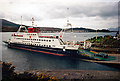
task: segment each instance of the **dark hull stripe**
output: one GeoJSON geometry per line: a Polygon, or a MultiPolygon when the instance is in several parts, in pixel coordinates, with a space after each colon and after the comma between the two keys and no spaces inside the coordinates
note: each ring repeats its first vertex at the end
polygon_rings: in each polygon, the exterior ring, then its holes
{"type": "Polygon", "coordinates": [[[52,52],[40,51],[31,49],[23,48],[12,46],[11,47],[11,48],[15,48],[25,50],[37,52],[41,52],[42,53],[55,55],[60,56],[66,56],[62,54],[50,53],[52,52]]]}
{"type": "Polygon", "coordinates": [[[19,49],[31,51],[35,52],[39,52],[44,54],[48,54],[60,56],[64,56],[77,57],[89,59],[93,59],[94,58],[90,58],[89,56],[86,56],[83,54],[82,53],[80,54],[77,53],[77,50],[69,50],[63,51],[62,49],[56,48],[43,47],[39,46],[27,45],[14,43],[10,43],[9,45],[8,43],[8,47],[19,49]]]}
{"type": "Polygon", "coordinates": [[[63,49],[56,48],[52,48],[39,46],[30,45],[20,44],[15,43],[12,43],[8,44],[8,47],[19,49],[28,50],[28,51],[41,52],[42,53],[55,55],[62,56],[76,56],[74,57],[78,56],[76,57],[80,56],[77,54],[77,50],[70,50],[66,49],[66,51],[63,51],[63,49]]]}

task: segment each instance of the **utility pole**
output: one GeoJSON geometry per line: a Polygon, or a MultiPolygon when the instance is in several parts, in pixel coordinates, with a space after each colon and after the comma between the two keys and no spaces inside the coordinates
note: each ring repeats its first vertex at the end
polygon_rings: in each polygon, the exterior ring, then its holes
{"type": "Polygon", "coordinates": [[[96,40],[97,38],[97,28],[96,30],[96,40]]]}

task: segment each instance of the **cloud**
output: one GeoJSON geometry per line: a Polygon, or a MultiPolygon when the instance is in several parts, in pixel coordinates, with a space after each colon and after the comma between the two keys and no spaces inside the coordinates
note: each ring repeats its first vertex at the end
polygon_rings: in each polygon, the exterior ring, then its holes
{"type": "Polygon", "coordinates": [[[86,3],[85,3],[81,5],[75,5],[71,6],[70,10],[71,8],[71,15],[75,17],[78,17],[83,15],[83,18],[85,16],[90,17],[99,16],[104,18],[105,17],[111,17],[119,15],[117,13],[118,8],[117,7],[117,3],[109,2],[110,3],[106,2],[95,2],[89,3],[90,2],[86,3]]]}
{"type": "MultiPolygon", "coordinates": [[[[35,21],[37,21],[41,22],[45,25],[49,26],[55,26],[56,22],[57,24],[57,26],[67,20],[64,19],[68,16],[67,13],[67,8],[69,8],[69,13],[68,13],[72,22],[75,26],[79,26],[80,23],[83,26],[91,27],[93,26],[94,28],[98,26],[99,28],[99,24],[102,24],[103,27],[109,27],[109,22],[112,23],[111,26],[117,26],[117,15],[118,17],[117,10],[118,10],[117,6],[117,2],[98,2],[99,0],[94,0],[97,2],[92,2],[93,0],[90,1],[91,2],[81,2],[82,0],[47,0],[31,0],[27,1],[19,0],[20,1],[12,0],[4,0],[2,4],[0,6],[3,9],[1,10],[0,11],[5,15],[2,17],[6,17],[4,18],[9,19],[18,23],[20,22],[20,17],[23,16],[23,22],[27,22],[28,21],[30,22],[32,17],[34,17],[35,21]],[[53,21],[55,22],[50,22],[53,21]],[[6,4],[3,4],[4,3],[6,4]],[[48,23],[49,22],[51,23],[48,23]]],[[[89,0],[84,0],[87,1],[89,0]]],[[[109,0],[111,1],[113,0],[109,0]]]]}

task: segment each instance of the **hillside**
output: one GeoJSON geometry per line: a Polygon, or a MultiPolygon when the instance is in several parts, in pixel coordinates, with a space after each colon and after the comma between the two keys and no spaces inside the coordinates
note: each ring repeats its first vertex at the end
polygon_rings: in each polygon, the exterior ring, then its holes
{"type": "Polygon", "coordinates": [[[1,19],[2,23],[2,32],[9,32],[7,31],[12,32],[13,32],[17,31],[19,26],[21,25],[17,24],[16,24],[7,20],[3,19],[1,19]]]}
{"type": "MultiPolygon", "coordinates": [[[[16,32],[18,29],[20,25],[21,24],[17,24],[13,22],[11,22],[9,21],[4,19],[0,19],[0,20],[2,23],[2,32],[16,32]]],[[[43,33],[50,32],[60,32],[62,30],[60,28],[48,27],[40,27],[40,32],[45,32],[43,33]]],[[[24,26],[29,27],[29,26],[24,25],[24,26]]]]}
{"type": "Polygon", "coordinates": [[[82,32],[95,32],[96,30],[85,28],[81,28],[83,27],[79,28],[70,28],[65,31],[67,32],[71,32],[71,31],[79,33],[82,32]]]}
{"type": "MultiPolygon", "coordinates": [[[[108,28],[108,30],[113,31],[118,31],[118,27],[114,28],[108,28]]],[[[119,30],[120,30],[120,29],[119,28],[119,30]]]]}
{"type": "MultiPolygon", "coordinates": [[[[0,20],[2,23],[2,32],[16,32],[18,29],[20,25],[21,24],[17,24],[13,22],[3,19],[0,19],[0,20]]],[[[85,28],[81,28],[83,27],[79,28],[75,27],[77,28],[71,28],[73,29],[70,28],[65,30],[65,32],[71,32],[72,31],[76,33],[85,32],[96,32],[96,30],[85,28]]],[[[45,33],[50,33],[59,32],[63,29],[60,28],[50,27],[40,27],[40,32],[45,33]]],[[[103,30],[105,29],[101,30],[97,30],[97,32],[109,32],[109,30],[103,30]]],[[[31,26],[27,26],[25,25],[23,26],[29,27],[31,26]]]]}

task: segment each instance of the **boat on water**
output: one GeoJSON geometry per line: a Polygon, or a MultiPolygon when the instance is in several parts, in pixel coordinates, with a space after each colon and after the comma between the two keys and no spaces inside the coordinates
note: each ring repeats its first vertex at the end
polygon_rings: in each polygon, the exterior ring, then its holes
{"type": "Polygon", "coordinates": [[[31,51],[38,52],[45,54],[49,54],[61,56],[62,56],[79,57],[87,59],[100,60],[104,60],[108,61],[110,60],[114,60],[115,58],[108,56],[102,53],[103,54],[98,53],[98,55],[96,52],[83,49],[86,47],[86,42],[81,42],[80,44],[71,42],[70,41],[67,43],[63,41],[62,36],[63,35],[52,36],[48,35],[50,36],[41,35],[43,34],[39,33],[40,28],[36,27],[31,27],[27,28],[24,26],[20,26],[20,27],[17,32],[12,34],[10,39],[6,41],[3,42],[7,43],[7,45],[8,47],[13,48],[25,50],[31,51]],[[17,33],[20,32],[21,28],[25,28],[25,29],[24,33],[17,33]]]}
{"type": "MultiPolygon", "coordinates": [[[[84,50],[89,48],[91,47],[91,43],[87,41],[80,42],[76,42],[76,43],[72,41],[70,41],[64,42],[62,36],[64,35],[62,34],[54,36],[48,35],[47,36],[42,34],[41,32],[40,34],[40,28],[38,27],[34,27],[34,23],[32,20],[32,27],[25,28],[27,27],[23,26],[22,27],[22,23],[17,32],[12,34],[10,39],[2,42],[6,43],[8,47],[13,48],[25,50],[31,51],[38,52],[45,54],[49,54],[53,55],[64,56],[77,57],[96,60],[114,60],[109,57],[110,56],[105,56],[105,54],[100,55],[94,52],[88,51],[90,50],[84,50]],[[20,33],[20,32],[23,28],[24,33],[20,33]],[[106,57],[103,57],[104,56],[106,57]]],[[[72,29],[72,25],[69,22],[69,20],[67,20],[67,26],[71,26],[72,29]]],[[[61,32],[64,31],[63,29],[61,32]]]]}
{"type": "MultiPolygon", "coordinates": [[[[78,56],[77,51],[79,47],[79,45],[77,44],[70,43],[70,42],[66,44],[63,40],[61,35],[59,36],[45,36],[40,33],[39,32],[40,28],[34,27],[29,27],[28,29],[24,31],[25,32],[21,34],[19,33],[18,32],[11,35],[11,38],[9,40],[5,41],[4,42],[8,44],[8,47],[13,48],[21,49],[26,50],[38,52],[43,53],[55,55],[62,56],[78,56]]],[[[19,30],[20,30],[21,29],[26,27],[24,26],[20,26],[19,30]]]]}

